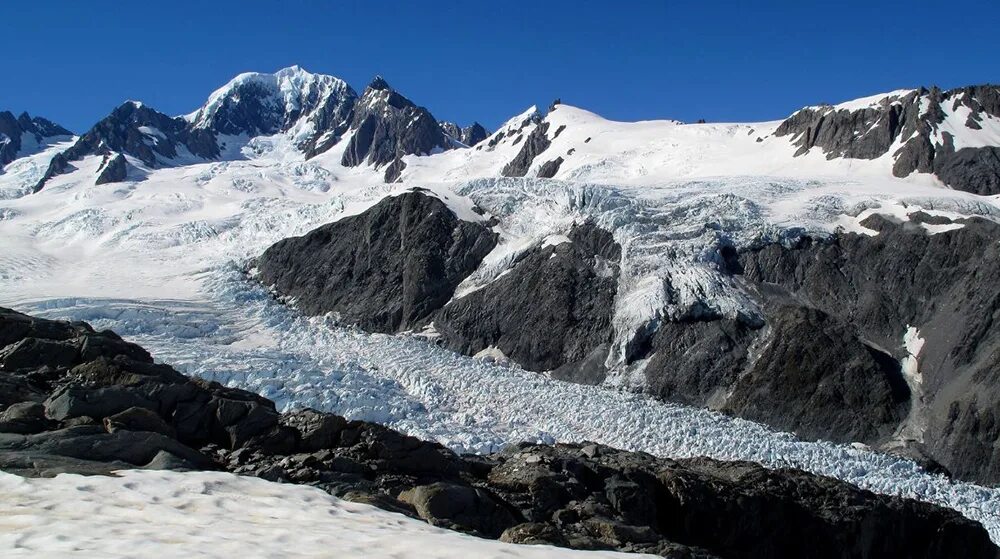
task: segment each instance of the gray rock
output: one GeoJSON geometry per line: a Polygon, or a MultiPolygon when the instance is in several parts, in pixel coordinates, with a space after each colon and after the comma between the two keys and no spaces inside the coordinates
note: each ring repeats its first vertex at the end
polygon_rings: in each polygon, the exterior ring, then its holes
{"type": "Polygon", "coordinates": [[[0,432],[27,434],[37,433],[54,428],[56,424],[45,416],[45,407],[38,402],[20,402],[7,407],[0,416],[0,432]]]}
{"type": "Polygon", "coordinates": [[[32,117],[26,112],[17,117],[8,111],[0,111],[0,169],[18,157],[22,149],[22,136],[27,135],[32,136],[37,144],[43,144],[58,138],[68,138],[73,134],[64,128],[46,119],[39,117],[32,117]]]}
{"type": "Polygon", "coordinates": [[[425,108],[417,106],[394,90],[380,77],[376,77],[363,93],[355,108],[350,127],[354,132],[345,150],[342,160],[343,165],[350,167],[368,164],[378,168],[388,166],[385,175],[386,183],[395,181],[402,170],[400,158],[404,155],[414,154],[425,155],[437,149],[447,150],[452,148],[434,117],[425,108]]]}
{"type": "MultiPolygon", "coordinates": [[[[455,530],[517,542],[659,554],[670,557],[891,557],[995,557],[998,551],[980,525],[944,508],[903,499],[876,496],[843,483],[793,470],[767,470],[755,464],[696,459],[675,461],[598,445],[518,445],[488,456],[458,456],[438,444],[419,440],[378,425],[303,409],[278,419],[273,403],[251,393],[188,378],[149,363],[102,355],[56,377],[50,385],[40,384],[53,401],[63,394],[85,391],[92,409],[114,408],[130,396],[155,401],[156,408],[132,408],[107,418],[107,429],[85,416],[67,419],[62,428],[50,422],[37,434],[0,433],[0,470],[37,477],[61,473],[108,474],[117,469],[221,469],[278,481],[311,484],[339,496],[421,518],[455,530]],[[164,429],[167,418],[180,430],[164,429]]],[[[29,402],[8,407],[0,419],[43,421],[39,404],[29,402]]],[[[0,332],[14,332],[4,322],[16,322],[21,333],[38,333],[38,329],[24,328],[24,316],[0,311],[0,332]]],[[[577,244],[601,240],[599,232],[579,236],[577,244]]],[[[22,373],[1,371],[0,377],[18,377],[22,373]]]]}
{"type": "Polygon", "coordinates": [[[988,196],[1000,194],[1000,147],[963,148],[956,151],[942,151],[934,160],[934,172],[945,184],[955,189],[988,196]]]}
{"type": "Polygon", "coordinates": [[[434,484],[418,486],[403,492],[399,496],[399,500],[414,507],[419,516],[426,521],[437,526],[474,532],[488,537],[497,538],[505,531],[517,522],[515,515],[485,490],[466,486],[439,482],[434,484]]]}
{"type": "Polygon", "coordinates": [[[20,341],[10,345],[0,351],[0,369],[11,371],[21,369],[32,369],[44,366],[57,367],[65,367],[73,365],[78,360],[79,350],[78,345],[70,341],[58,341],[36,338],[25,338],[20,341]]]}
{"type": "Polygon", "coordinates": [[[993,325],[1000,308],[1000,298],[982,286],[1000,282],[1000,225],[973,218],[964,221],[961,229],[930,235],[913,223],[896,224],[886,220],[871,225],[880,229],[878,236],[839,235],[828,241],[806,240],[792,248],[772,245],[740,255],[746,278],[768,288],[774,299],[792,297],[841,320],[856,332],[857,338],[892,355],[897,361],[906,357],[902,338],[908,327],[917,327],[924,342],[919,358],[922,393],[910,401],[919,402],[908,417],[930,457],[961,478],[988,484],[1000,483],[1000,454],[996,451],[1000,430],[992,418],[1000,416],[1000,384],[998,352],[1000,337],[993,325]]]}
{"type": "Polygon", "coordinates": [[[319,228],[302,237],[286,239],[270,247],[257,261],[261,282],[274,288],[281,295],[295,298],[299,309],[308,314],[339,313],[343,319],[371,331],[392,332],[411,328],[450,299],[456,286],[477,267],[484,256],[496,245],[496,235],[481,224],[462,221],[440,200],[420,192],[411,192],[383,200],[365,212],[319,228]]]}
{"type": "Polygon", "coordinates": [[[157,433],[176,439],[176,434],[173,428],[166,423],[158,414],[146,408],[132,407],[111,416],[104,418],[104,426],[109,433],[114,433],[120,430],[135,431],[144,431],[157,433]]]}
{"type": "Polygon", "coordinates": [[[489,137],[489,132],[480,124],[476,122],[469,126],[462,128],[456,124],[451,122],[441,121],[439,125],[443,133],[464,146],[469,147],[473,147],[483,140],[489,137]]]}
{"type": "Polygon", "coordinates": [[[501,176],[512,177],[525,177],[534,159],[551,145],[551,141],[547,136],[547,132],[549,127],[549,123],[543,121],[538,124],[527,137],[520,150],[513,160],[507,163],[501,171],[501,176]]]}
{"type": "Polygon", "coordinates": [[[987,195],[1000,193],[1000,152],[996,146],[955,150],[948,137],[948,132],[936,133],[945,116],[943,106],[951,105],[953,111],[963,105],[970,110],[965,126],[973,130],[981,129],[980,123],[985,116],[1000,117],[997,86],[983,85],[955,89],[943,92],[937,88],[921,89],[887,100],[877,107],[852,110],[817,107],[802,109],[781,123],[774,133],[777,137],[791,136],[792,142],[800,148],[795,155],[802,155],[814,148],[822,149],[828,159],[841,158],[873,159],[885,155],[896,141],[906,142],[894,154],[893,175],[903,178],[913,172],[934,173],[946,184],[956,189],[987,195]],[[932,138],[945,137],[944,143],[932,142],[932,138]]]}
{"type": "Polygon", "coordinates": [[[897,360],[860,341],[850,327],[826,313],[804,307],[783,307],[770,316],[772,333],[751,367],[732,387],[724,409],[737,415],[770,425],[784,431],[794,432],[803,438],[831,440],[837,442],[863,441],[871,443],[882,442],[890,438],[910,409],[910,394],[897,360]]]}
{"type": "Polygon", "coordinates": [[[539,178],[552,178],[558,171],[564,159],[560,156],[555,159],[546,162],[539,168],[537,176],[539,178]]]}
{"type": "Polygon", "coordinates": [[[113,155],[106,154],[105,158],[95,183],[97,185],[109,183],[121,182],[127,179],[129,165],[124,155],[120,153],[113,155]]]}
{"type": "Polygon", "coordinates": [[[448,304],[430,318],[446,347],[472,355],[492,346],[498,349],[506,356],[527,369],[538,371],[556,370],[559,378],[597,383],[605,377],[603,361],[612,338],[611,321],[621,250],[610,233],[589,222],[573,227],[568,236],[572,242],[533,249],[524,255],[508,273],[478,290],[448,304]]]}

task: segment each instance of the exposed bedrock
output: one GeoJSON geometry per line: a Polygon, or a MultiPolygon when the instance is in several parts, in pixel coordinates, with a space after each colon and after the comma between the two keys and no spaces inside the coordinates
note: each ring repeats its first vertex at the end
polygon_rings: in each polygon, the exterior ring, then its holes
{"type": "Polygon", "coordinates": [[[378,168],[387,165],[384,177],[386,182],[392,182],[397,179],[405,166],[401,159],[404,155],[413,154],[426,155],[435,150],[446,150],[452,147],[438,123],[427,109],[417,106],[411,101],[394,90],[380,77],[376,77],[366,89],[355,107],[350,127],[354,132],[347,145],[342,160],[342,165],[352,167],[368,163],[378,168]]]}
{"type": "Polygon", "coordinates": [[[496,235],[483,224],[460,220],[441,200],[420,192],[410,192],[386,198],[367,211],[318,228],[301,237],[282,240],[271,247],[259,258],[257,264],[262,282],[273,287],[282,296],[294,298],[299,309],[308,314],[338,313],[344,320],[371,331],[394,332],[411,328],[450,299],[457,285],[477,268],[482,259],[496,245],[496,235]]]}
{"type": "Polygon", "coordinates": [[[872,347],[878,348],[905,363],[910,351],[904,343],[909,328],[913,328],[910,340],[923,340],[916,359],[909,363],[909,385],[918,387],[913,399],[915,408],[908,421],[907,437],[924,446],[929,454],[957,476],[990,484],[1000,483],[1000,343],[1000,332],[993,326],[1000,315],[1000,294],[990,287],[1000,282],[1000,225],[979,219],[964,220],[961,228],[928,236],[922,225],[911,221],[900,225],[876,216],[865,224],[880,231],[877,236],[839,235],[827,242],[805,240],[794,248],[771,246],[741,256],[747,278],[770,286],[785,295],[838,317],[872,347]]]}
{"type": "Polygon", "coordinates": [[[17,390],[4,390],[0,410],[0,469],[22,475],[48,476],[60,473],[106,474],[119,469],[218,469],[279,481],[312,485],[336,496],[416,517],[441,527],[510,542],[652,553],[675,558],[857,558],[996,558],[999,552],[981,525],[943,507],[900,498],[879,496],[839,481],[789,469],[769,470],[755,464],[698,458],[674,460],[592,444],[516,445],[489,456],[459,456],[435,443],[425,442],[374,424],[310,410],[277,413],[273,403],[252,393],[186,377],[168,366],[153,364],[147,352],[109,332],[96,332],[87,324],[47,321],[0,308],[0,380],[17,390]]]}
{"type": "Polygon", "coordinates": [[[942,91],[936,87],[929,89],[920,88],[904,94],[890,97],[871,107],[851,109],[828,106],[811,107],[800,110],[781,123],[775,132],[776,137],[789,136],[798,149],[795,156],[803,155],[815,147],[821,149],[828,159],[839,158],[874,159],[892,152],[894,158],[893,175],[904,178],[913,172],[934,173],[942,182],[955,189],[986,195],[1000,194],[1000,153],[994,145],[977,145],[954,148],[954,134],[956,129],[969,134],[982,129],[981,123],[988,118],[1000,118],[1000,88],[988,84],[942,91]],[[960,108],[968,113],[962,121],[956,111],[960,108]],[[903,146],[895,149],[898,141],[903,146]]]}
{"type": "Polygon", "coordinates": [[[525,177],[536,156],[548,149],[552,142],[547,135],[549,123],[543,121],[536,126],[526,138],[522,147],[514,159],[507,163],[501,171],[501,175],[507,177],[525,177]]]}
{"type": "Polygon", "coordinates": [[[46,119],[39,117],[31,117],[26,111],[16,117],[10,111],[0,111],[0,173],[2,168],[24,154],[23,151],[22,138],[31,138],[36,146],[56,138],[68,138],[73,134],[64,128],[46,119]]]}
{"type": "Polygon", "coordinates": [[[606,375],[605,363],[613,335],[612,318],[621,250],[609,232],[589,222],[572,227],[565,242],[535,248],[523,254],[508,272],[480,289],[451,302],[432,316],[434,326],[446,346],[461,352],[474,355],[489,348],[495,348],[526,369],[537,371],[553,371],[554,377],[590,384],[600,383],[606,375]]]}
{"type": "Polygon", "coordinates": [[[128,171],[128,164],[124,155],[119,153],[114,155],[106,154],[103,163],[95,183],[97,185],[124,181],[127,177],[128,171]]]}

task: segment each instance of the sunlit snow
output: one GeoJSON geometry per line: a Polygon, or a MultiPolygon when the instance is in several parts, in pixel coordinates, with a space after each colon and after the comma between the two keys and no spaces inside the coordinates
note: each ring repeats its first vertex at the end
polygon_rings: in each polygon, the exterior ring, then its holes
{"type": "Polygon", "coordinates": [[[739,247],[856,227],[863,212],[925,209],[955,215],[1000,216],[994,200],[942,188],[927,174],[900,181],[886,172],[891,162],[826,161],[821,155],[791,159],[787,140],[755,142],[774,125],[681,125],[673,122],[611,123],[579,109],[561,105],[550,117],[568,126],[549,149],[578,149],[556,180],[493,178],[519,148],[502,141],[493,151],[472,149],[409,158],[403,184],[384,185],[378,171],[338,166],[342,146],[305,162],[285,136],[246,141],[239,159],[156,170],[133,182],[93,185],[99,156],[74,163],[79,171],[56,177],[38,194],[24,195],[13,174],[0,175],[0,190],[16,193],[0,205],[0,304],[47,317],[86,320],[98,327],[114,329],[185,372],[257,391],[286,408],[308,406],[378,422],[462,451],[488,452],[515,441],[594,441],[671,457],[706,455],[724,459],[754,460],[769,466],[793,466],[843,479],[880,493],[907,496],[950,506],[983,523],[1000,542],[1000,492],[927,474],[908,461],[847,445],[802,442],[747,421],[661,402],[633,393],[564,383],[485,359],[466,358],[433,346],[418,336],[372,335],[339,325],[333,317],[305,318],[275,301],[266,290],[245,280],[242,266],[273,242],[363,210],[384,197],[415,187],[428,188],[462,218],[482,220],[473,203],[500,221],[501,243],[459,290],[458,297],[497,278],[523,250],[548,242],[561,242],[574,221],[593,219],[610,230],[623,247],[622,279],[614,316],[619,360],[632,332],[656,316],[680,316],[698,299],[727,315],[756,313],[753,304],[719,271],[715,247],[721,240],[739,247]]]}

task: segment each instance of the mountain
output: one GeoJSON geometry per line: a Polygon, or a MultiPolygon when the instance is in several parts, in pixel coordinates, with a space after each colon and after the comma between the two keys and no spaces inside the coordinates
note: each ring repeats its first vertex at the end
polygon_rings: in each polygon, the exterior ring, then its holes
{"type": "Polygon", "coordinates": [[[385,182],[394,182],[406,166],[401,158],[405,155],[428,155],[435,151],[443,151],[452,147],[433,116],[425,108],[417,106],[394,90],[380,77],[376,77],[365,90],[356,107],[351,125],[353,134],[348,143],[342,159],[343,166],[352,167],[367,164],[377,169],[386,165],[385,182]]]}
{"type": "Polygon", "coordinates": [[[69,139],[73,134],[64,128],[46,119],[39,117],[32,117],[26,112],[16,117],[10,111],[1,111],[0,116],[0,169],[16,159],[34,154],[55,141],[69,139]]]}
{"type": "Polygon", "coordinates": [[[466,127],[461,127],[455,123],[444,121],[439,124],[443,132],[452,139],[467,147],[472,147],[488,137],[489,133],[482,125],[476,122],[466,127]]]}
{"type": "Polygon", "coordinates": [[[995,283],[1000,203],[991,192],[991,149],[999,146],[990,86],[905,90],[840,104],[807,107],[778,121],[757,123],[616,122],[565,103],[528,108],[470,147],[456,138],[457,131],[378,79],[354,97],[338,81],[293,70],[236,78],[188,116],[174,117],[128,102],[69,146],[61,142],[7,164],[0,180],[0,302],[47,317],[91,321],[145,344],[189,374],[265,395],[283,409],[308,407],[387,425],[463,453],[491,454],[516,441],[590,441],[666,457],[702,455],[804,469],[886,495],[906,495],[956,508],[1000,537],[1000,467],[994,323],[996,299],[985,286],[995,283]],[[902,175],[907,143],[931,145],[931,164],[902,175]],[[48,165],[63,164],[32,194],[48,165]]]}
{"type": "Polygon", "coordinates": [[[790,136],[797,148],[796,157],[818,147],[829,158],[875,159],[889,154],[894,160],[893,175],[904,178],[914,172],[934,173],[946,186],[985,195],[1000,194],[1000,148],[996,146],[1000,136],[1000,88],[991,84],[943,91],[937,88],[905,90],[834,106],[809,107],[797,112],[782,123],[773,133],[777,136],[790,136]]]}
{"type": "Polygon", "coordinates": [[[213,93],[202,107],[183,118],[195,129],[212,131],[218,135],[254,137],[288,133],[294,144],[308,157],[321,153],[339,141],[350,125],[352,112],[359,96],[345,81],[332,76],[312,74],[295,65],[279,71],[274,74],[250,73],[241,74],[213,93]]]}
{"type": "MultiPolygon", "coordinates": [[[[347,167],[366,165],[379,169],[385,167],[385,182],[394,181],[405,165],[400,158],[406,155],[427,155],[433,152],[466,146],[449,142],[432,115],[394,90],[381,78],[375,78],[360,98],[347,83],[337,77],[309,73],[296,65],[271,74],[243,73],[211,94],[203,107],[183,117],[170,117],[134,100],[124,103],[90,129],[70,148],[54,158],[34,189],[39,190],[53,177],[71,170],[71,163],[89,156],[98,156],[107,159],[120,155],[125,157],[127,166],[145,171],[158,168],[246,157],[242,152],[255,138],[279,135],[291,144],[293,152],[309,159],[327,151],[344,140],[346,145],[341,163],[347,167]]],[[[481,125],[468,128],[468,141],[486,134],[481,125]]],[[[114,176],[124,180],[128,173],[115,172],[114,176]]],[[[112,176],[102,175],[102,183],[111,181],[112,176]]]]}

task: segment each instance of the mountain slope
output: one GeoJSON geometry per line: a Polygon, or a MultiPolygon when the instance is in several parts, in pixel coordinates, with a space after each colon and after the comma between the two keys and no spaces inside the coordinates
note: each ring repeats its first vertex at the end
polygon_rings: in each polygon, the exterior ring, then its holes
{"type": "Polygon", "coordinates": [[[985,195],[1000,194],[1000,104],[1000,86],[982,85],[942,91],[937,88],[900,91],[885,95],[839,105],[805,108],[784,121],[774,132],[777,137],[790,136],[797,147],[796,157],[818,147],[829,158],[875,159],[889,154],[894,160],[892,171],[896,177],[905,177],[914,172],[934,173],[946,186],[985,195]]]}
{"type": "MultiPolygon", "coordinates": [[[[373,81],[360,98],[350,86],[336,77],[309,73],[296,65],[271,74],[255,73],[241,74],[213,93],[201,108],[183,117],[170,117],[138,102],[130,101],[123,104],[89,130],[70,148],[54,158],[33,190],[38,191],[53,177],[73,170],[71,163],[96,155],[106,162],[122,154],[129,168],[140,170],[139,176],[153,169],[219,160],[245,159],[244,150],[273,149],[274,142],[288,144],[289,157],[312,158],[329,150],[343,140],[347,141],[341,163],[346,167],[367,166],[385,170],[386,183],[395,180],[403,166],[399,157],[411,154],[426,155],[432,152],[466,146],[450,142],[432,115],[392,89],[380,77],[373,81]],[[255,141],[263,138],[278,138],[265,147],[255,141]]],[[[468,129],[468,141],[486,132],[474,126],[468,129]]],[[[128,172],[116,172],[113,177],[118,181],[130,176],[128,172]]],[[[106,174],[99,174],[99,179],[107,183],[113,178],[106,174]]]]}
{"type": "Polygon", "coordinates": [[[0,169],[17,159],[33,155],[48,146],[61,140],[66,140],[73,136],[71,132],[60,126],[46,119],[39,117],[31,117],[26,111],[17,117],[8,111],[1,111],[0,116],[0,169]]]}

